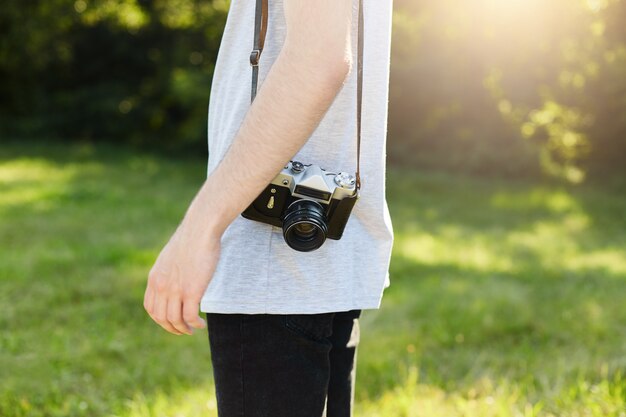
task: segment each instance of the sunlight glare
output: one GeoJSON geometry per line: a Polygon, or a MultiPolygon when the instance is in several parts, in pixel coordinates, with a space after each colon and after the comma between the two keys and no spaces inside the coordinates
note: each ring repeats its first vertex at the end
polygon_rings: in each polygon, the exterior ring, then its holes
{"type": "Polygon", "coordinates": [[[599,12],[608,6],[608,0],[587,0],[586,2],[589,9],[595,13],[599,12]]]}

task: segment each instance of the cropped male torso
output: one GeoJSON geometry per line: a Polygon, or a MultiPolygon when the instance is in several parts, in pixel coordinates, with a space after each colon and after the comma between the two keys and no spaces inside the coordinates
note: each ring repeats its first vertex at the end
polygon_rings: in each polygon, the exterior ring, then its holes
{"type": "MultiPolygon", "coordinates": [[[[328,240],[314,252],[297,252],[284,242],[281,228],[239,217],[231,224],[223,235],[221,256],[215,272],[202,300],[202,312],[300,314],[379,308],[384,288],[389,285],[388,269],[393,239],[393,233],[385,196],[385,158],[392,0],[364,0],[365,27],[364,31],[363,98],[361,145],[361,193],[340,240],[328,240]]],[[[250,105],[250,89],[251,73],[249,57],[253,42],[254,14],[254,0],[232,0],[214,74],[209,107],[208,132],[209,157],[208,170],[209,175],[222,158],[236,134],[250,105]]],[[[314,133],[293,159],[309,164],[313,163],[337,171],[356,172],[356,71],[353,70],[314,133]]],[[[263,81],[279,53],[285,38],[285,26],[282,0],[270,0],[267,36],[259,67],[259,90],[263,88],[263,81]]],[[[358,0],[353,0],[352,47],[356,62],[357,40],[358,0]]]]}

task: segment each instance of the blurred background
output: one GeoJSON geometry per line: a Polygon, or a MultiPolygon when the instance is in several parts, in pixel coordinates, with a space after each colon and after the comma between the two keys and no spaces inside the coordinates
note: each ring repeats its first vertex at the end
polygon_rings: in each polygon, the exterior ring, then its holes
{"type": "MultiPolygon", "coordinates": [[[[388,147],[388,199],[396,234],[390,280],[381,308],[362,315],[356,399],[356,416],[626,416],[626,0],[394,0],[388,147]]],[[[213,68],[230,2],[223,0],[7,0],[0,13],[0,416],[165,416],[217,415],[206,334],[177,339],[158,329],[143,311],[142,300],[148,271],[206,174],[206,117],[213,68]]]]}
{"type": "MultiPolygon", "coordinates": [[[[590,176],[622,174],[626,171],[626,90],[625,7],[622,0],[506,0],[454,1],[396,0],[395,5],[390,105],[390,158],[392,163],[449,171],[537,177],[541,172],[578,182],[590,176]]],[[[203,152],[206,147],[206,111],[213,67],[228,7],[228,1],[156,0],[52,0],[44,3],[9,1],[0,14],[2,41],[1,55],[0,134],[6,138],[43,138],[50,140],[130,143],[203,152]]]]}

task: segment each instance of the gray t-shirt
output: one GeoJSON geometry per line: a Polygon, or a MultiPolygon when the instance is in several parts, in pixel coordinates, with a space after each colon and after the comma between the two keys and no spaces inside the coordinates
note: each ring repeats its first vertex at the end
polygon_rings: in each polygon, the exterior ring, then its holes
{"type": "MultiPolygon", "coordinates": [[[[388,271],[393,240],[392,226],[385,196],[385,168],[392,0],[364,0],[364,22],[363,105],[361,149],[361,193],[340,240],[327,239],[320,249],[310,252],[297,252],[285,243],[281,228],[239,217],[228,227],[222,238],[222,249],[216,271],[201,301],[201,312],[232,313],[308,314],[359,309],[376,309],[380,307],[383,291],[389,284],[388,271]]],[[[251,72],[249,57],[253,42],[254,0],[232,0],[216,64],[210,98],[208,121],[208,140],[209,150],[208,175],[217,166],[235,137],[249,107],[251,72]]],[[[312,163],[333,171],[356,172],[356,71],[353,70],[314,133],[293,159],[308,164],[312,163]]],[[[284,41],[286,29],[283,10],[283,0],[271,0],[269,4],[269,21],[266,41],[259,68],[259,86],[261,86],[284,41]]],[[[357,53],[358,0],[353,0],[352,40],[354,58],[357,53]]]]}

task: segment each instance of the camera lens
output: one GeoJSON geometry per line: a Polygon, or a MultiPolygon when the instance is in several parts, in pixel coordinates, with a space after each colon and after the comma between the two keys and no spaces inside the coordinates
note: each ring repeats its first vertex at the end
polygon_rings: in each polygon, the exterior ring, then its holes
{"type": "Polygon", "coordinates": [[[293,202],[286,210],[283,222],[283,236],[287,244],[292,248],[298,251],[307,252],[317,249],[325,242],[328,230],[323,207],[318,203],[311,200],[301,199],[293,202]]]}
{"type": "Polygon", "coordinates": [[[313,225],[309,223],[302,223],[294,225],[295,231],[300,237],[305,238],[309,238],[313,236],[317,231],[316,227],[313,225]]]}

